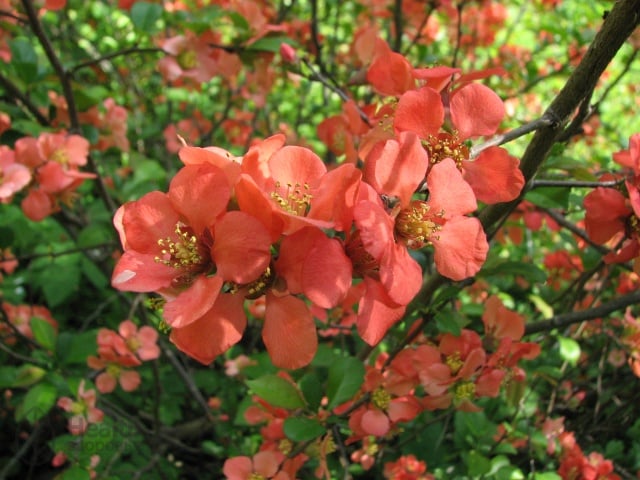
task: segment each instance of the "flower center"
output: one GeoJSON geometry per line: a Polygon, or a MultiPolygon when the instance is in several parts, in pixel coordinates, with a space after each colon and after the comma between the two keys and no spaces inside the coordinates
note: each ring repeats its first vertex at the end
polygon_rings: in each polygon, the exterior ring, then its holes
{"type": "Polygon", "coordinates": [[[374,406],[381,410],[386,411],[389,407],[391,399],[390,395],[384,388],[380,386],[372,393],[372,402],[374,406]]]}
{"type": "Polygon", "coordinates": [[[265,478],[263,475],[256,473],[251,473],[248,478],[248,480],[265,480],[265,478]]]}
{"type": "Polygon", "coordinates": [[[142,345],[140,341],[137,337],[131,337],[125,341],[126,344],[130,351],[134,353],[138,351],[142,345]]]}
{"type": "Polygon", "coordinates": [[[445,363],[451,370],[454,375],[457,374],[461,367],[463,366],[464,362],[462,361],[458,352],[456,352],[446,357],[445,363]]]}
{"type": "Polygon", "coordinates": [[[62,165],[68,165],[69,161],[69,157],[68,152],[64,149],[57,149],[52,153],[50,157],[50,161],[54,161],[62,165]]]}
{"type": "Polygon", "coordinates": [[[626,226],[626,233],[628,237],[632,237],[633,235],[640,236],[640,220],[634,213],[627,219],[626,226]]]}
{"type": "Polygon", "coordinates": [[[408,208],[400,211],[396,218],[395,225],[395,230],[397,237],[403,241],[410,249],[418,249],[431,244],[430,238],[443,228],[433,220],[443,216],[444,212],[440,212],[436,214],[430,213],[430,207],[426,202],[420,201],[413,201],[408,208]]]}
{"type": "Polygon", "coordinates": [[[355,231],[345,246],[345,252],[352,262],[353,268],[354,276],[362,278],[366,276],[376,279],[379,277],[379,264],[365,248],[362,241],[359,231],[355,231]]]}
{"type": "Polygon", "coordinates": [[[455,399],[459,401],[472,399],[475,394],[476,388],[474,383],[470,381],[463,381],[456,384],[454,388],[454,392],[453,392],[455,399]]]}
{"type": "Polygon", "coordinates": [[[275,278],[274,271],[270,265],[257,279],[250,283],[241,285],[231,282],[227,282],[228,293],[235,294],[240,292],[244,294],[245,298],[250,300],[254,300],[260,297],[273,285],[275,278]]]}
{"type": "Polygon", "coordinates": [[[176,224],[175,232],[177,239],[175,241],[169,237],[156,241],[161,248],[160,252],[162,256],[156,256],[154,260],[167,266],[179,269],[201,264],[203,260],[198,247],[198,240],[189,227],[180,224],[176,224]]]}
{"type": "Polygon", "coordinates": [[[282,186],[280,182],[275,183],[276,190],[271,193],[271,198],[286,212],[298,216],[305,216],[310,210],[312,196],[310,193],[310,188],[308,184],[301,185],[298,183],[287,183],[286,188],[282,186]]]}
{"type": "Polygon", "coordinates": [[[106,373],[113,378],[119,378],[122,369],[121,366],[115,363],[110,363],[106,368],[106,373]]]}
{"type": "Polygon", "coordinates": [[[435,164],[446,158],[450,158],[454,160],[459,170],[463,160],[469,159],[469,150],[467,146],[460,142],[455,134],[443,132],[436,135],[429,135],[422,143],[429,156],[429,160],[431,164],[435,164]]]}
{"type": "Polygon", "coordinates": [[[195,68],[197,65],[197,55],[194,50],[186,49],[179,53],[176,60],[182,69],[187,70],[195,68]]]}

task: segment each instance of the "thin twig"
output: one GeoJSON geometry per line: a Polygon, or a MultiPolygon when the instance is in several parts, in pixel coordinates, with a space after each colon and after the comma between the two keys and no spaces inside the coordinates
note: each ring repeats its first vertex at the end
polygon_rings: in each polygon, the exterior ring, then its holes
{"type": "Polygon", "coordinates": [[[132,47],[130,48],[102,56],[98,58],[93,59],[82,62],[71,68],[69,72],[73,74],[79,70],[93,65],[98,64],[104,61],[110,60],[117,57],[127,55],[134,53],[166,53],[163,49],[155,47],[144,48],[136,47],[132,47]]]}
{"type": "Polygon", "coordinates": [[[502,134],[497,135],[483,143],[472,147],[470,150],[470,159],[476,158],[482,151],[494,146],[499,146],[544,127],[552,125],[554,119],[549,116],[543,116],[521,126],[502,134]]]}
{"type": "Polygon", "coordinates": [[[609,181],[583,181],[565,180],[535,179],[530,182],[530,191],[536,188],[551,187],[583,188],[613,187],[616,187],[624,182],[625,179],[609,181]]]}
{"type": "Polygon", "coordinates": [[[553,329],[566,327],[570,325],[584,321],[605,317],[612,313],[623,309],[629,306],[640,302],[640,291],[633,292],[619,297],[595,307],[585,310],[556,315],[550,319],[533,323],[526,326],[525,331],[525,335],[548,331],[553,329]]]}

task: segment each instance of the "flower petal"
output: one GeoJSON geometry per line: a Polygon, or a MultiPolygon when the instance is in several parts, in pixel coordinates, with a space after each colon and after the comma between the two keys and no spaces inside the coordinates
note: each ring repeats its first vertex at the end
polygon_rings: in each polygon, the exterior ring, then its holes
{"type": "Polygon", "coordinates": [[[273,363],[276,367],[291,369],[300,368],[309,364],[315,355],[317,347],[317,335],[313,317],[306,305],[302,300],[289,295],[278,297],[268,292],[266,310],[262,336],[264,342],[273,363]]]}
{"type": "Polygon", "coordinates": [[[246,325],[246,318],[243,306],[244,299],[241,295],[220,294],[217,298],[213,307],[197,320],[182,328],[172,328],[170,339],[181,351],[204,364],[209,364],[219,355],[223,353],[240,340],[246,325]]]}

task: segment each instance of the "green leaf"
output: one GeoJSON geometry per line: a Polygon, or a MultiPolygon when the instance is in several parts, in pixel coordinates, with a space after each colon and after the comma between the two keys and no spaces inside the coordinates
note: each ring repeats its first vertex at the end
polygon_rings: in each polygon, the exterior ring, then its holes
{"type": "Polygon", "coordinates": [[[557,473],[553,472],[543,472],[539,473],[535,473],[533,478],[535,479],[533,480],[562,480],[562,476],[561,478],[557,473]]]}
{"type": "Polygon", "coordinates": [[[296,387],[286,380],[274,374],[268,374],[254,380],[246,380],[248,386],[254,393],[273,406],[280,407],[287,409],[292,409],[304,407],[304,401],[296,387]]]}
{"type": "Polygon", "coordinates": [[[55,404],[57,397],[57,391],[55,387],[48,383],[41,383],[31,388],[27,393],[23,401],[16,410],[16,421],[26,420],[32,424],[36,421],[45,416],[55,404]]]}
{"type": "Polygon", "coordinates": [[[481,454],[474,450],[471,450],[466,457],[465,461],[467,465],[469,474],[472,476],[480,476],[485,474],[489,472],[491,465],[489,459],[481,454]]]}
{"type": "Polygon", "coordinates": [[[531,263],[507,260],[487,265],[479,272],[478,276],[486,278],[495,276],[514,275],[522,276],[532,283],[545,283],[547,276],[546,272],[535,265],[531,263]]]}
{"type": "Polygon", "coordinates": [[[289,417],[284,422],[283,429],[286,437],[295,442],[303,442],[312,440],[320,436],[326,432],[326,428],[316,419],[301,417],[289,417]]]}
{"type": "Polygon", "coordinates": [[[90,480],[91,478],[89,471],[85,468],[76,465],[71,467],[60,474],[57,478],[61,480],[90,480]]]}
{"type": "Polygon", "coordinates": [[[30,319],[30,324],[35,341],[49,351],[53,351],[55,346],[57,333],[55,328],[47,321],[41,318],[35,317],[30,319]]]}
{"type": "Polygon", "coordinates": [[[0,389],[4,389],[13,387],[18,373],[16,367],[10,366],[0,366],[0,389]]]}
{"type": "Polygon", "coordinates": [[[62,332],[58,337],[58,342],[56,350],[61,362],[66,365],[73,364],[86,364],[87,357],[91,355],[95,355],[97,350],[97,342],[96,344],[97,330],[80,333],[73,332],[62,332]]]}
{"type": "Polygon", "coordinates": [[[109,96],[109,90],[100,85],[86,86],[88,87],[74,89],[74,97],[75,97],[78,109],[82,111],[87,110],[101,102],[109,96]]]}
{"type": "Polygon", "coordinates": [[[135,28],[147,32],[152,32],[155,28],[155,24],[162,14],[162,5],[145,2],[136,2],[132,7],[130,12],[131,18],[135,28]]]}
{"type": "Polygon", "coordinates": [[[538,206],[545,208],[560,209],[567,209],[569,202],[569,197],[571,189],[563,187],[541,187],[530,191],[525,195],[525,199],[533,203],[538,206]]]}
{"type": "Polygon", "coordinates": [[[579,359],[581,352],[579,344],[574,340],[570,338],[564,337],[558,337],[560,352],[561,357],[575,367],[579,359]]]}
{"type": "Polygon", "coordinates": [[[450,311],[442,311],[435,315],[436,326],[441,333],[450,333],[456,336],[460,336],[462,328],[467,322],[466,318],[458,312],[450,311]]]}
{"type": "Polygon", "coordinates": [[[30,386],[37,382],[45,376],[47,372],[46,370],[42,368],[35,365],[29,364],[24,364],[17,369],[15,377],[10,387],[17,388],[30,386]]]}
{"type": "Polygon", "coordinates": [[[283,36],[271,36],[269,37],[263,37],[259,39],[253,43],[247,48],[250,50],[271,52],[275,53],[279,52],[282,43],[293,43],[289,37],[283,36]]]}
{"type": "Polygon", "coordinates": [[[11,63],[15,69],[19,77],[26,82],[33,82],[37,74],[38,68],[38,60],[37,55],[31,43],[25,38],[19,37],[8,42],[12,54],[11,63]]]}
{"type": "Polygon", "coordinates": [[[323,387],[322,383],[315,372],[308,372],[302,377],[298,383],[305,399],[310,409],[315,410],[320,406],[324,393],[323,387]]]}
{"type": "Polygon", "coordinates": [[[37,273],[37,281],[42,289],[49,307],[55,307],[62,304],[69,298],[79,291],[81,272],[78,261],[81,257],[78,255],[66,255],[54,259],[48,266],[37,273]]]}
{"type": "Polygon", "coordinates": [[[549,319],[553,317],[554,313],[553,308],[545,301],[539,296],[531,293],[528,297],[529,299],[536,307],[541,313],[545,319],[549,319]]]}
{"type": "Polygon", "coordinates": [[[339,405],[352,398],[360,388],[364,380],[365,369],[363,363],[354,357],[347,357],[343,358],[339,358],[330,366],[329,373],[327,391],[327,396],[329,400],[328,408],[331,409],[339,405]]]}

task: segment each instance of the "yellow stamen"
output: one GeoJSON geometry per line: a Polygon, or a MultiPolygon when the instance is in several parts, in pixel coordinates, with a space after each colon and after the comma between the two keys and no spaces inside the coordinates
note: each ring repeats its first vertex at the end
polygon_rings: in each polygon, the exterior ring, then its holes
{"type": "Polygon", "coordinates": [[[474,397],[476,388],[474,383],[470,381],[461,381],[455,385],[453,394],[457,401],[468,400],[472,399],[474,397]]]}
{"type": "Polygon", "coordinates": [[[463,160],[469,159],[469,150],[467,146],[460,142],[456,134],[444,133],[437,135],[431,135],[422,143],[429,156],[430,163],[435,164],[446,158],[452,158],[460,170],[463,160]]]}
{"type": "Polygon", "coordinates": [[[401,210],[396,218],[395,227],[396,236],[405,243],[408,248],[417,249],[432,244],[431,238],[439,238],[435,234],[443,228],[433,220],[437,217],[441,217],[444,212],[440,212],[436,214],[430,213],[430,207],[426,202],[418,201],[413,201],[410,205],[408,209],[401,210]]]}
{"type": "Polygon", "coordinates": [[[172,240],[169,236],[164,239],[160,239],[156,242],[161,248],[160,252],[162,256],[157,256],[153,259],[159,263],[175,268],[183,268],[195,265],[201,264],[203,260],[198,249],[198,241],[195,235],[183,229],[183,225],[177,224],[175,230],[177,241],[172,240]]]}
{"type": "Polygon", "coordinates": [[[281,183],[276,181],[276,191],[271,193],[271,197],[285,212],[299,216],[305,216],[310,210],[312,196],[309,192],[310,188],[308,184],[301,185],[298,183],[293,184],[287,183],[285,191],[281,194],[279,190],[283,190],[281,183]]]}
{"type": "Polygon", "coordinates": [[[391,395],[380,385],[372,394],[372,402],[374,406],[381,410],[386,411],[389,407],[391,399],[391,395]]]}
{"type": "Polygon", "coordinates": [[[462,361],[458,352],[456,352],[446,357],[445,364],[450,368],[453,375],[457,374],[460,369],[464,364],[464,361],[462,361]]]}

